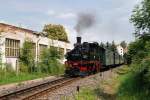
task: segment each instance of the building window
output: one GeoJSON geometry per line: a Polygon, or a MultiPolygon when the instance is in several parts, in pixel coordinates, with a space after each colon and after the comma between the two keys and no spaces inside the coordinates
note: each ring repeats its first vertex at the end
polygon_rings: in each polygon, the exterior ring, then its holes
{"type": "Polygon", "coordinates": [[[47,48],[47,45],[39,44],[39,53],[41,57],[43,51],[47,48]]]}
{"type": "Polygon", "coordinates": [[[32,43],[32,47],[31,51],[34,57],[36,56],[36,44],[34,43],[32,43]]]}
{"type": "Polygon", "coordinates": [[[18,57],[19,56],[20,48],[20,41],[19,40],[15,40],[6,38],[5,45],[5,53],[6,57],[18,57]]]}

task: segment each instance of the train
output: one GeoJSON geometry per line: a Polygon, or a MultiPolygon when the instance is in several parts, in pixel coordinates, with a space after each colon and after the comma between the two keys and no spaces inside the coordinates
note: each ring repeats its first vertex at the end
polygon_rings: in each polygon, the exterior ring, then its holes
{"type": "Polygon", "coordinates": [[[77,37],[77,43],[74,44],[74,48],[71,51],[67,52],[66,56],[65,56],[67,60],[65,62],[66,69],[65,70],[65,74],[69,76],[86,76],[88,75],[97,73],[103,70],[103,69],[110,68],[115,66],[120,65],[124,63],[123,57],[116,52],[113,52],[113,51],[109,49],[99,45],[99,43],[95,42],[85,42],[81,43],[81,37],[77,37]]]}

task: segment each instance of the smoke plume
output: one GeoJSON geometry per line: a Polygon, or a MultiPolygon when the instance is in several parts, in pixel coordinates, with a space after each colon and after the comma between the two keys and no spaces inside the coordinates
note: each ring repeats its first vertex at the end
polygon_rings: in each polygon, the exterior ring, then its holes
{"type": "Polygon", "coordinates": [[[82,35],[82,31],[91,27],[95,24],[96,20],[95,19],[95,15],[92,13],[79,13],[77,16],[77,23],[75,27],[75,31],[76,30],[78,35],[82,35]]]}

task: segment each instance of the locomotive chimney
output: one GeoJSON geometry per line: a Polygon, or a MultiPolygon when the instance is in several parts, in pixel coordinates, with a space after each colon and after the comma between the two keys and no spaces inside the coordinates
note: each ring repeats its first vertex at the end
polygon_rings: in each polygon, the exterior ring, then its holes
{"type": "Polygon", "coordinates": [[[77,44],[81,44],[81,37],[77,37],[77,44]]]}

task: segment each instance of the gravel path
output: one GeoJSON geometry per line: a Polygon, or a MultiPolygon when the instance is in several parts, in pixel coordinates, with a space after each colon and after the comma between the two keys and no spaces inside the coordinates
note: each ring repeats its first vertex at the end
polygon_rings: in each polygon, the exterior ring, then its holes
{"type": "Polygon", "coordinates": [[[10,93],[15,91],[23,89],[29,87],[37,85],[42,83],[45,82],[56,79],[58,77],[54,76],[48,76],[50,77],[46,77],[32,80],[24,81],[22,82],[9,84],[5,85],[1,85],[0,88],[0,96],[4,94],[10,93]]]}
{"type": "MultiPolygon", "coordinates": [[[[79,88],[88,87],[92,87],[94,90],[100,83],[100,82],[107,79],[108,80],[115,76],[115,75],[111,69],[110,71],[102,72],[92,76],[85,78],[81,79],[81,80],[74,82],[71,84],[60,88],[52,92],[37,99],[35,100],[76,100],[75,97],[75,96],[78,92],[77,91],[77,86],[81,87],[79,88]]],[[[100,100],[99,98],[98,100],[100,100]]]]}

